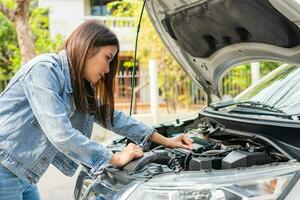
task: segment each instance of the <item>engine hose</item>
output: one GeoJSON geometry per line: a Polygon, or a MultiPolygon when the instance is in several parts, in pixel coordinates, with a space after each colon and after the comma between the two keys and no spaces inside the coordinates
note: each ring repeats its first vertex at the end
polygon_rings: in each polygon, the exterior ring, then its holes
{"type": "Polygon", "coordinates": [[[182,172],[182,168],[179,161],[176,157],[172,156],[172,157],[167,165],[169,167],[176,173],[180,172],[181,170],[182,172]]]}

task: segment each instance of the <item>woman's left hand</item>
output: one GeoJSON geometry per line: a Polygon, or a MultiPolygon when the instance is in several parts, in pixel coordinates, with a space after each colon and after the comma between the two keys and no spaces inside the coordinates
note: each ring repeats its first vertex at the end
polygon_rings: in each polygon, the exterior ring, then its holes
{"type": "Polygon", "coordinates": [[[150,141],[157,143],[169,148],[182,148],[190,150],[192,149],[192,146],[193,140],[189,137],[183,134],[181,134],[172,138],[168,138],[162,135],[157,132],[155,132],[149,137],[150,141]]]}
{"type": "Polygon", "coordinates": [[[190,150],[192,149],[192,146],[193,140],[189,137],[183,134],[181,134],[179,135],[172,138],[171,139],[170,137],[168,142],[167,147],[172,148],[182,148],[190,150]]]}

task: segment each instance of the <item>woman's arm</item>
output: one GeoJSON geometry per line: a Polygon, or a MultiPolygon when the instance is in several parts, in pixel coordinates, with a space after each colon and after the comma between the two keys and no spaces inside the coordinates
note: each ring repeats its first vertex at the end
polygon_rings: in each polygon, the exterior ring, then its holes
{"type": "MultiPolygon", "coordinates": [[[[107,122],[108,126],[107,128],[112,131],[120,135],[122,135],[136,142],[139,146],[143,147],[147,145],[148,140],[155,143],[171,148],[179,148],[192,149],[192,140],[184,134],[181,134],[175,137],[171,138],[167,138],[160,134],[153,128],[148,126],[129,116],[127,116],[122,112],[115,110],[114,115],[114,126],[111,126],[109,119],[107,122]]],[[[99,121],[95,121],[100,125],[99,121]]]]}
{"type": "Polygon", "coordinates": [[[49,140],[57,149],[71,158],[78,161],[91,168],[95,172],[100,170],[108,164],[112,157],[112,152],[97,143],[92,141],[72,126],[67,112],[65,103],[62,98],[60,93],[64,88],[64,76],[60,68],[49,62],[41,62],[32,67],[30,71],[19,80],[31,109],[39,124],[42,130],[49,140]]]}
{"type": "Polygon", "coordinates": [[[155,143],[160,144],[166,147],[171,148],[179,148],[192,149],[192,139],[187,136],[183,134],[181,134],[175,137],[171,138],[164,137],[164,136],[156,132],[149,137],[149,139],[150,141],[155,143]]]}
{"type": "MultiPolygon", "coordinates": [[[[111,125],[110,120],[111,119],[107,119],[107,126],[106,128],[118,134],[126,137],[133,141],[139,146],[144,147],[147,145],[149,137],[156,131],[155,129],[131,117],[120,111],[115,110],[114,113],[113,118],[114,126],[111,125]]],[[[102,123],[95,119],[95,122],[102,126],[102,123]]]]}

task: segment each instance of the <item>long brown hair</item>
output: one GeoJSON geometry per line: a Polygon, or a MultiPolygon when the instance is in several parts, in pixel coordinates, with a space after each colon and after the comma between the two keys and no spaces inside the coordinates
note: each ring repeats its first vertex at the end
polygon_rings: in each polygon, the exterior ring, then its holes
{"type": "Polygon", "coordinates": [[[69,37],[66,41],[64,47],[67,53],[70,66],[71,75],[73,90],[73,95],[77,111],[86,112],[95,115],[98,120],[106,127],[109,118],[113,127],[114,99],[114,79],[118,69],[118,64],[119,42],[115,34],[106,27],[95,20],[88,20],[79,26],[69,37]],[[93,56],[98,52],[100,48],[108,45],[113,45],[117,47],[117,52],[110,64],[109,73],[106,73],[104,77],[94,85],[91,84],[83,78],[83,72],[87,59],[93,56]]]}

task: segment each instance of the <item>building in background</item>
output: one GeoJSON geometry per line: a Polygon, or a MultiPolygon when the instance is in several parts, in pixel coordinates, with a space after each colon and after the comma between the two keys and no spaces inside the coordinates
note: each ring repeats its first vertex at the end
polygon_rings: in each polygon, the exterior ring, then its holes
{"type": "Polygon", "coordinates": [[[66,37],[79,25],[86,20],[91,19],[95,19],[106,25],[112,29],[118,36],[118,37],[121,42],[121,51],[133,51],[134,49],[135,30],[133,17],[116,17],[112,16],[108,11],[106,4],[113,1],[109,0],[39,0],[38,7],[45,7],[49,9],[49,20],[50,34],[53,36],[59,34],[66,37]]]}

